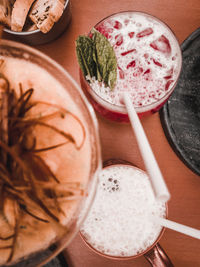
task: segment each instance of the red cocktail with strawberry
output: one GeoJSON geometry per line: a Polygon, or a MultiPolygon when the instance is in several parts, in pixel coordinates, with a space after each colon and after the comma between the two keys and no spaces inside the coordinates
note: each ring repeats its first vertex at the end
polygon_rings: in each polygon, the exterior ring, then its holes
{"type": "MultiPolygon", "coordinates": [[[[98,59],[101,64],[106,54],[105,49],[93,51],[94,61],[97,62],[97,75],[90,77],[81,70],[81,84],[83,89],[97,111],[105,117],[112,120],[121,121],[128,121],[126,109],[121,101],[121,96],[125,91],[129,93],[137,112],[140,116],[149,113],[155,113],[166,102],[173,90],[177,82],[181,69],[182,60],[180,47],[176,38],[168,26],[153,16],[139,12],[123,12],[109,16],[95,26],[95,30],[101,34],[107,39],[115,54],[116,58],[116,79],[113,86],[109,86],[109,81],[104,83],[104,79],[99,79],[99,74],[102,70],[102,77],[110,70],[103,67],[98,67],[98,59]]],[[[108,61],[104,64],[109,64],[109,54],[107,57],[108,61]]]]}

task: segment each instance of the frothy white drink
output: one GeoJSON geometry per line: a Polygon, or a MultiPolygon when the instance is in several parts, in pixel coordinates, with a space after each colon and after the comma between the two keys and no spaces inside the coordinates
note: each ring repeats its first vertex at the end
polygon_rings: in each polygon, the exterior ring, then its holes
{"type": "Polygon", "coordinates": [[[89,244],[97,250],[107,255],[116,256],[134,256],[144,251],[154,243],[158,237],[161,231],[161,227],[148,219],[148,214],[164,217],[166,212],[166,208],[164,203],[155,200],[151,185],[148,176],[142,171],[134,167],[126,165],[114,165],[104,169],[100,174],[97,192],[93,205],[87,218],[82,227],[81,232],[89,244]]]}

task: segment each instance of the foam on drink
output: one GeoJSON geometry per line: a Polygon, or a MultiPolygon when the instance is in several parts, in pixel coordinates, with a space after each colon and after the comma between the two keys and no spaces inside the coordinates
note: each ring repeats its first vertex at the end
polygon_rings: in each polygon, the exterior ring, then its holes
{"type": "Polygon", "coordinates": [[[154,103],[168,95],[178,78],[180,70],[181,60],[180,49],[177,41],[173,34],[166,25],[155,18],[143,13],[135,12],[125,12],[111,16],[99,23],[95,28],[104,35],[110,42],[113,47],[116,54],[118,66],[117,75],[117,82],[113,91],[105,87],[103,83],[101,85],[97,80],[90,84],[95,93],[104,100],[112,104],[119,106],[123,106],[120,100],[120,96],[123,91],[129,92],[135,107],[143,107],[154,103]]]}
{"type": "Polygon", "coordinates": [[[93,204],[88,216],[81,229],[82,234],[90,245],[102,253],[108,255],[121,257],[128,256],[134,256],[144,251],[154,243],[158,237],[161,231],[161,226],[157,225],[153,222],[149,220],[147,216],[150,214],[162,217],[165,217],[166,213],[165,203],[155,200],[151,185],[148,176],[142,171],[134,167],[126,165],[114,165],[104,169],[100,174],[99,179],[99,183],[96,196],[93,204]]]}

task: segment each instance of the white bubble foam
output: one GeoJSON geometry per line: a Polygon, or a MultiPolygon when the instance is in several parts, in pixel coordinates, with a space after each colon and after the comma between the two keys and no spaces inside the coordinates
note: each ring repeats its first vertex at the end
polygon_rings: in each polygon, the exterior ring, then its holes
{"type": "MultiPolygon", "coordinates": [[[[91,84],[92,89],[103,99],[112,104],[122,106],[118,96],[122,91],[126,90],[132,96],[133,104],[137,107],[143,106],[151,104],[164,97],[171,89],[177,79],[179,67],[181,63],[181,59],[177,56],[179,49],[178,43],[172,34],[165,25],[154,20],[147,16],[146,17],[140,14],[128,12],[128,13],[117,14],[106,21],[101,23],[106,30],[111,29],[109,33],[108,38],[115,51],[118,63],[117,79],[117,83],[114,90],[107,89],[104,84],[99,84],[97,81],[91,84]],[[156,50],[151,47],[151,43],[164,35],[168,39],[171,47],[171,53],[166,53],[156,50]],[[153,29],[153,33],[141,38],[137,38],[137,34],[148,28],[153,29]],[[121,22],[122,27],[118,29],[114,28],[115,21],[121,22]],[[119,46],[115,43],[119,40],[119,36],[123,36],[123,42],[119,46]],[[135,67],[127,67],[131,61],[135,61],[135,67]],[[122,53],[133,50],[134,48],[135,50],[123,56],[120,54],[122,53]],[[132,32],[134,34],[132,38],[128,34],[132,32]],[[168,80],[172,81],[167,85],[168,80]],[[171,76],[169,79],[165,78],[171,76]]],[[[165,43],[159,42],[159,46],[161,50],[165,47],[165,43]]]]}
{"type": "Polygon", "coordinates": [[[99,179],[99,184],[93,205],[87,218],[81,229],[82,234],[84,235],[88,243],[89,243],[96,249],[105,254],[116,256],[129,256],[136,255],[152,245],[159,235],[161,227],[152,222],[147,219],[147,215],[152,214],[163,217],[165,216],[165,204],[161,202],[156,201],[149,181],[147,175],[139,170],[129,166],[117,165],[104,169],[101,173],[99,179]]]}

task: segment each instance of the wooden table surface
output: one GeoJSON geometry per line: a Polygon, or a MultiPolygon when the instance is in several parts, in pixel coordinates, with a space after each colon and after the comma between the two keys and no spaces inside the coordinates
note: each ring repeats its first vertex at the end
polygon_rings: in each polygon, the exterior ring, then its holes
{"type": "MultiPolygon", "coordinates": [[[[37,46],[35,47],[50,56],[65,68],[72,76],[75,80],[79,82],[78,66],[75,53],[75,41],[79,34],[87,34],[90,29],[101,19],[113,13],[126,10],[133,10],[146,12],[158,17],[169,25],[176,35],[180,43],[189,35],[200,26],[200,0],[192,0],[188,1],[182,0],[125,0],[121,1],[111,0],[72,0],[72,21],[65,33],[58,39],[48,44],[37,46]]],[[[158,113],[142,119],[142,123],[157,160],[165,179],[171,194],[171,199],[169,202],[169,219],[193,227],[200,229],[200,177],[186,167],[173,151],[168,142],[163,131],[158,113]]],[[[124,125],[107,121],[97,115],[99,124],[103,160],[111,158],[121,158],[132,162],[140,168],[144,168],[130,125],[124,125]]],[[[160,242],[160,243],[176,267],[196,267],[200,266],[200,241],[168,229],[167,228],[160,242]]],[[[78,234],[64,253],[67,255],[68,262],[70,267],[100,267],[114,266],[121,267],[136,266],[141,267],[150,266],[143,256],[131,261],[115,261],[104,258],[95,254],[87,248],[78,234]]]]}

